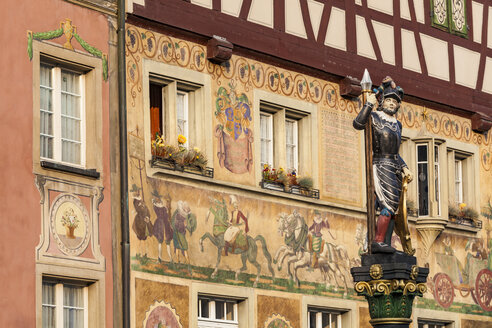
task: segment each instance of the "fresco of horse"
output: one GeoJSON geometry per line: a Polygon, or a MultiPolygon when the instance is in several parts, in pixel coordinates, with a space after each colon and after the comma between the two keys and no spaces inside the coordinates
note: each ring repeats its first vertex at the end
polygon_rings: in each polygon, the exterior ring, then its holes
{"type": "MultiPolygon", "coordinates": [[[[295,282],[299,288],[300,284],[297,272],[299,268],[311,268],[313,257],[313,253],[308,250],[307,245],[308,227],[303,216],[294,210],[292,214],[280,214],[278,222],[278,233],[283,236],[285,245],[280,246],[274,257],[274,263],[278,264],[277,269],[281,271],[283,262],[286,261],[289,278],[295,282]]],[[[335,281],[335,290],[339,287],[343,287],[345,295],[348,290],[347,276],[349,276],[350,264],[350,260],[346,248],[341,245],[325,242],[324,246],[318,256],[318,267],[322,274],[326,287],[330,286],[330,282],[335,281]]]]}
{"type": "MultiPolygon", "coordinates": [[[[214,215],[213,232],[211,235],[208,231],[200,238],[199,243],[201,251],[204,252],[204,242],[207,238],[217,249],[217,258],[215,268],[210,278],[216,278],[223,252],[225,256],[225,244],[224,235],[230,224],[228,218],[228,212],[226,203],[223,198],[211,200],[212,204],[206,217],[206,223],[211,215],[214,215]]],[[[257,276],[253,286],[256,287],[260,277],[261,271],[261,266],[257,261],[258,247],[257,242],[259,241],[261,245],[263,253],[267,261],[269,270],[273,280],[275,275],[272,265],[272,258],[268,250],[265,238],[261,234],[254,237],[246,234],[246,238],[247,242],[245,247],[234,248],[233,245],[228,245],[228,254],[239,254],[241,257],[242,267],[235,271],[235,280],[238,280],[239,274],[246,270],[247,270],[247,261],[257,268],[257,276]]]]}

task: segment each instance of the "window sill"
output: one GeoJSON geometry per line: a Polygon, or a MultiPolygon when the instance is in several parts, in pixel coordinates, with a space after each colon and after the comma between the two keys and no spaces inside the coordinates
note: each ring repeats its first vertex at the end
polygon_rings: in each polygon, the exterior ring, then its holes
{"type": "Polygon", "coordinates": [[[153,168],[157,168],[175,171],[184,172],[205,177],[212,178],[214,177],[214,169],[209,167],[201,168],[197,166],[188,164],[189,165],[179,165],[173,161],[158,157],[159,156],[152,156],[152,159],[150,161],[150,166],[153,168]]]}
{"type": "Polygon", "coordinates": [[[99,179],[100,177],[100,173],[95,170],[97,169],[83,169],[63,164],[47,161],[46,161],[41,160],[40,164],[42,168],[54,170],[68,173],[75,174],[81,176],[88,177],[94,179],[99,179]]]}
{"type": "Polygon", "coordinates": [[[473,221],[472,219],[466,218],[462,218],[453,216],[449,216],[449,223],[455,224],[455,225],[468,227],[473,228],[480,230],[482,229],[482,222],[481,220],[473,221]]]}
{"type": "Polygon", "coordinates": [[[262,179],[260,183],[261,188],[266,189],[288,193],[302,196],[310,198],[319,199],[319,190],[311,188],[310,189],[297,186],[293,186],[287,187],[282,183],[274,181],[262,179]]]}

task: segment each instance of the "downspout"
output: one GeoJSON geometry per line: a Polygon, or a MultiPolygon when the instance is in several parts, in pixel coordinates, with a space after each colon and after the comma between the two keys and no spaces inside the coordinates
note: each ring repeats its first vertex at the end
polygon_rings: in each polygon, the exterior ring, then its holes
{"type": "Polygon", "coordinates": [[[125,21],[126,15],[125,4],[125,0],[118,0],[118,13],[117,17],[118,23],[118,91],[119,113],[119,141],[120,178],[121,224],[122,267],[122,328],[130,328],[130,251],[129,228],[128,201],[128,172],[127,149],[127,129],[126,96],[126,70],[125,41],[125,21]]]}

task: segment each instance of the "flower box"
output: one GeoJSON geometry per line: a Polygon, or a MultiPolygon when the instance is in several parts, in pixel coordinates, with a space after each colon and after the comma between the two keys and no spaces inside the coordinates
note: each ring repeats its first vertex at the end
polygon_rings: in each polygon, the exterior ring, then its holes
{"type": "Polygon", "coordinates": [[[196,165],[188,164],[180,165],[173,160],[166,158],[159,157],[154,155],[150,161],[151,167],[161,168],[164,169],[183,172],[189,173],[193,174],[207,177],[212,178],[214,177],[214,169],[209,167],[202,168],[196,165]]]}
{"type": "Polygon", "coordinates": [[[449,222],[451,222],[460,225],[467,226],[480,229],[482,228],[482,221],[480,220],[474,220],[470,218],[466,217],[462,217],[453,215],[450,215],[449,218],[449,222]]]}
{"type": "Polygon", "coordinates": [[[286,186],[281,182],[270,180],[263,179],[260,183],[261,188],[288,193],[302,196],[312,198],[319,199],[319,190],[312,188],[306,188],[295,185],[296,186],[286,186]]]}

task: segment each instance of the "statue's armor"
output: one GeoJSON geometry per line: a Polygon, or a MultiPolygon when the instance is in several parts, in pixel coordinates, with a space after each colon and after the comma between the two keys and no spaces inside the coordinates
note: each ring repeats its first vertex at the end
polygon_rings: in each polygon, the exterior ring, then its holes
{"type": "Polygon", "coordinates": [[[370,114],[372,119],[373,167],[374,182],[377,199],[377,203],[376,207],[380,209],[386,208],[394,214],[398,208],[402,186],[402,169],[407,166],[398,153],[401,142],[401,131],[402,125],[395,117],[384,113],[381,109],[377,111],[371,111],[374,105],[366,103],[355,119],[353,123],[354,128],[360,130],[364,129],[370,114]]]}

